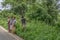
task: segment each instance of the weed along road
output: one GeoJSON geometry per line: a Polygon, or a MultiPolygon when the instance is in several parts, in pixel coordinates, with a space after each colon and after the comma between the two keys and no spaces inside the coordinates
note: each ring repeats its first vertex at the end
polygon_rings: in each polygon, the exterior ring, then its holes
{"type": "Polygon", "coordinates": [[[16,40],[16,39],[3,30],[0,28],[0,40],[16,40]]]}

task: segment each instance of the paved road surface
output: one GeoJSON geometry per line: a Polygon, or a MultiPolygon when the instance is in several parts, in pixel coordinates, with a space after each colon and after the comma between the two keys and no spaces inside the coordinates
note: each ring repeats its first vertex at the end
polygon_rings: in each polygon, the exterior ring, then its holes
{"type": "Polygon", "coordinates": [[[17,40],[14,38],[6,32],[1,29],[0,30],[0,40],[17,40]]]}

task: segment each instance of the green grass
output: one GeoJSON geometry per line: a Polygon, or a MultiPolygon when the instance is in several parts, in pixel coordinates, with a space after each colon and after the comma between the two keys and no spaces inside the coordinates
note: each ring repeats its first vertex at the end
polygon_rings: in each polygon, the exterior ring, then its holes
{"type": "MultiPolygon", "coordinates": [[[[19,19],[20,18],[17,18],[16,29],[16,34],[21,37],[25,40],[60,40],[60,27],[47,25],[46,23],[40,21],[36,21],[32,20],[31,22],[27,22],[26,29],[25,33],[24,31],[23,33],[21,23],[19,19]]],[[[0,17],[0,25],[1,25],[5,28],[7,29],[8,28],[7,25],[7,18],[3,18],[1,19],[0,17]]]]}
{"type": "Polygon", "coordinates": [[[45,23],[41,22],[35,22],[31,21],[33,22],[28,23],[26,29],[26,31],[24,32],[19,28],[21,27],[18,27],[16,32],[18,33],[16,34],[22,37],[26,40],[60,40],[60,35],[59,28],[57,27],[46,25],[45,23]]]}
{"type": "Polygon", "coordinates": [[[0,25],[7,29],[8,29],[7,23],[7,19],[5,18],[0,18],[0,25]]]}

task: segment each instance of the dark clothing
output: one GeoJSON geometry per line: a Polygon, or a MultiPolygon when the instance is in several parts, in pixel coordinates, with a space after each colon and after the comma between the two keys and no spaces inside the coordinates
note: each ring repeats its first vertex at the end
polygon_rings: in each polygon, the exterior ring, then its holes
{"type": "Polygon", "coordinates": [[[24,18],[22,18],[21,22],[22,20],[22,24],[26,24],[26,19],[24,18]]]}
{"type": "Polygon", "coordinates": [[[26,20],[23,16],[21,20],[22,23],[23,31],[25,31],[26,25],[26,20]]]}

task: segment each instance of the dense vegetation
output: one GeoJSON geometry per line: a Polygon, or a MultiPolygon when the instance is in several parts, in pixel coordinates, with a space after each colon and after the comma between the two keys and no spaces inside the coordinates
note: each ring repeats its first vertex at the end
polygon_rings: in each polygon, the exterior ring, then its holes
{"type": "Polygon", "coordinates": [[[6,0],[2,3],[4,7],[8,4],[9,5],[11,5],[11,9],[9,10],[5,10],[1,11],[0,16],[0,25],[5,26],[3,27],[7,29],[8,28],[7,25],[7,18],[8,16],[12,17],[10,16],[15,16],[17,21],[16,24],[16,34],[21,37],[25,39],[23,40],[60,40],[60,31],[59,33],[60,27],[59,29],[60,24],[59,21],[60,23],[59,19],[60,20],[59,16],[60,17],[60,15],[58,13],[57,7],[56,6],[56,2],[58,1],[54,0],[6,0]],[[20,22],[21,18],[19,17],[24,16],[26,19],[27,20],[26,29],[27,30],[23,31],[22,30],[21,20],[20,22]]]}
{"type": "Polygon", "coordinates": [[[54,23],[57,19],[58,12],[57,9],[56,5],[57,3],[56,2],[58,1],[54,0],[30,0],[32,1],[28,0],[5,0],[5,2],[1,3],[4,5],[2,6],[9,4],[7,5],[11,5],[11,12],[13,12],[15,14],[21,14],[19,15],[23,16],[21,15],[26,16],[24,15],[29,16],[30,19],[40,20],[44,21],[49,24],[54,24],[54,23]]]}

